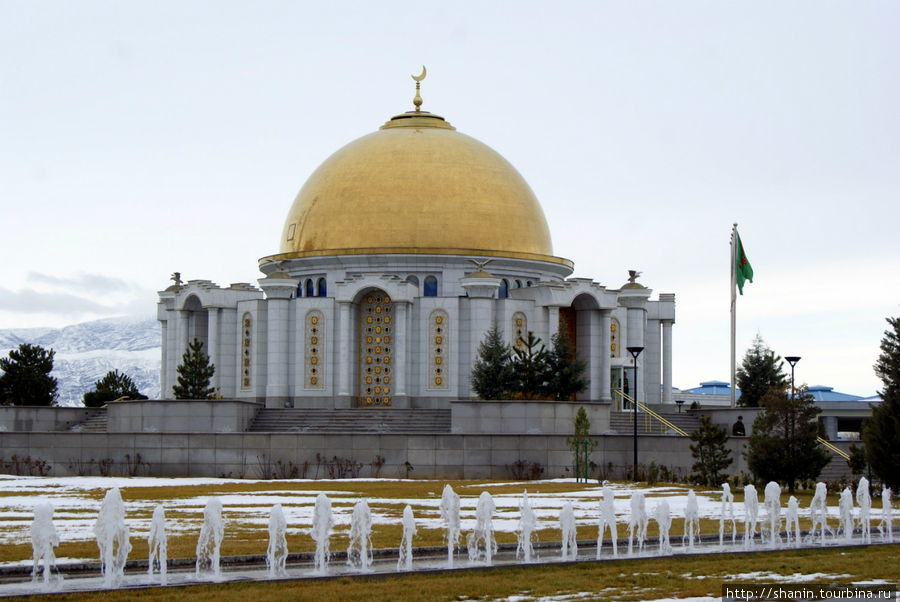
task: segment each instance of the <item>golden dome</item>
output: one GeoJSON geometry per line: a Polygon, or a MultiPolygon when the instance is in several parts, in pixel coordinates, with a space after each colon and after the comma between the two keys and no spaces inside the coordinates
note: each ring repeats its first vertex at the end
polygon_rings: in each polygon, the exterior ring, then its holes
{"type": "Polygon", "coordinates": [[[441,117],[425,112],[415,111],[395,116],[377,131],[353,141],[334,153],[313,173],[297,195],[285,221],[278,255],[264,258],[260,262],[297,257],[378,253],[479,255],[533,259],[571,265],[567,260],[552,257],[552,243],[544,214],[532,190],[511,164],[488,146],[457,131],[441,117]]]}

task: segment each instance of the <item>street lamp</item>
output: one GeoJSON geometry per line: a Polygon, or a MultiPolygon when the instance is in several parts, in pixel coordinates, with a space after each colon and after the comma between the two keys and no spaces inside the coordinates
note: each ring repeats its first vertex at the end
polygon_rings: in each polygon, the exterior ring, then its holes
{"type": "Polygon", "coordinates": [[[794,420],[797,409],[794,405],[795,393],[794,373],[795,365],[800,361],[801,357],[799,356],[786,356],[784,359],[791,365],[791,399],[789,417],[789,439],[787,453],[792,462],[794,456],[793,451],[794,429],[794,420]]]}
{"type": "Polygon", "coordinates": [[[627,351],[632,355],[634,366],[634,395],[632,404],[633,406],[633,466],[633,479],[637,481],[638,453],[637,408],[638,394],[638,363],[637,359],[644,348],[643,346],[628,346],[627,351]]]}
{"type": "Polygon", "coordinates": [[[791,389],[792,393],[791,398],[793,399],[795,395],[794,378],[794,373],[795,365],[800,361],[801,357],[799,356],[786,356],[784,359],[790,364],[791,368],[791,389]]]}

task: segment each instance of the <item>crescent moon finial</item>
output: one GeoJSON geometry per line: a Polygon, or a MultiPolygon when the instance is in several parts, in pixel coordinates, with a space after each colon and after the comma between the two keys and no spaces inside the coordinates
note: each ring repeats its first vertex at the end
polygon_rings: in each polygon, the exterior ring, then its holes
{"type": "Polygon", "coordinates": [[[423,64],[421,74],[417,76],[413,75],[411,77],[416,83],[416,93],[413,102],[415,107],[415,111],[419,111],[422,104],[422,99],[420,95],[420,84],[422,80],[426,77],[427,72],[425,67],[423,64]]]}

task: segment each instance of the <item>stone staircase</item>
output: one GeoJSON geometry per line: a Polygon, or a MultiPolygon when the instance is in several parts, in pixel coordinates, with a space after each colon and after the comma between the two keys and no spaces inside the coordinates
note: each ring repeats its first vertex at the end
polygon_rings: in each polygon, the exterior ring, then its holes
{"type": "Polygon", "coordinates": [[[314,433],[330,432],[353,433],[451,433],[451,414],[449,409],[399,409],[387,408],[371,409],[367,408],[353,409],[289,409],[261,409],[247,430],[251,432],[291,432],[314,433]]]}
{"type": "MultiPolygon", "coordinates": [[[[611,411],[610,416],[610,429],[619,434],[633,434],[633,416],[630,412],[611,411]]],[[[699,419],[692,415],[684,413],[660,413],[660,415],[689,434],[699,426],[699,419]]],[[[669,430],[656,420],[641,412],[638,415],[638,433],[642,435],[659,434],[666,434],[669,430]]]]}
{"type": "Polygon", "coordinates": [[[68,430],[74,432],[107,433],[107,410],[104,406],[103,408],[97,408],[94,413],[82,422],[70,426],[68,430]]]}

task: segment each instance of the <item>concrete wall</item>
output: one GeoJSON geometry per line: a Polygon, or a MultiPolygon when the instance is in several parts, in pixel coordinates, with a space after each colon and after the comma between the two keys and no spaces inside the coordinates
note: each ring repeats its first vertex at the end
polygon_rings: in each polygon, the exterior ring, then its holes
{"type": "Polygon", "coordinates": [[[562,435],[571,436],[574,431],[575,415],[580,407],[584,407],[591,426],[591,433],[600,434],[609,430],[610,402],[586,402],[524,401],[470,401],[460,400],[451,402],[452,418],[452,432],[460,434],[492,434],[562,435]]]}
{"type": "Polygon", "coordinates": [[[245,431],[263,403],[246,400],[193,400],[189,401],[163,400],[130,400],[110,403],[108,407],[107,433],[237,433],[245,431]]]}
{"type": "MultiPolygon", "coordinates": [[[[357,476],[374,476],[375,470],[371,464],[379,455],[385,459],[380,477],[406,477],[406,461],[410,466],[410,478],[429,478],[504,479],[513,476],[509,467],[518,461],[537,463],[544,468],[543,479],[571,476],[572,455],[562,435],[409,435],[363,434],[145,433],[127,434],[0,432],[0,444],[6,460],[14,454],[50,463],[52,475],[101,474],[101,461],[110,475],[190,476],[260,478],[265,470],[273,470],[277,461],[301,468],[307,462],[306,478],[328,478],[327,464],[320,464],[316,472],[316,455],[331,461],[334,457],[350,459],[362,465],[357,476]]],[[[639,463],[645,466],[651,462],[687,474],[693,461],[686,438],[670,436],[644,436],[639,439],[639,463]]],[[[593,475],[619,479],[631,465],[633,439],[629,436],[602,436],[590,458],[599,468],[593,475]]],[[[747,471],[741,453],[747,441],[733,439],[729,441],[735,460],[727,474],[747,471]]]]}
{"type": "Polygon", "coordinates": [[[44,407],[24,406],[2,406],[0,410],[0,431],[65,431],[73,425],[80,423],[99,411],[93,408],[44,407]]]}

